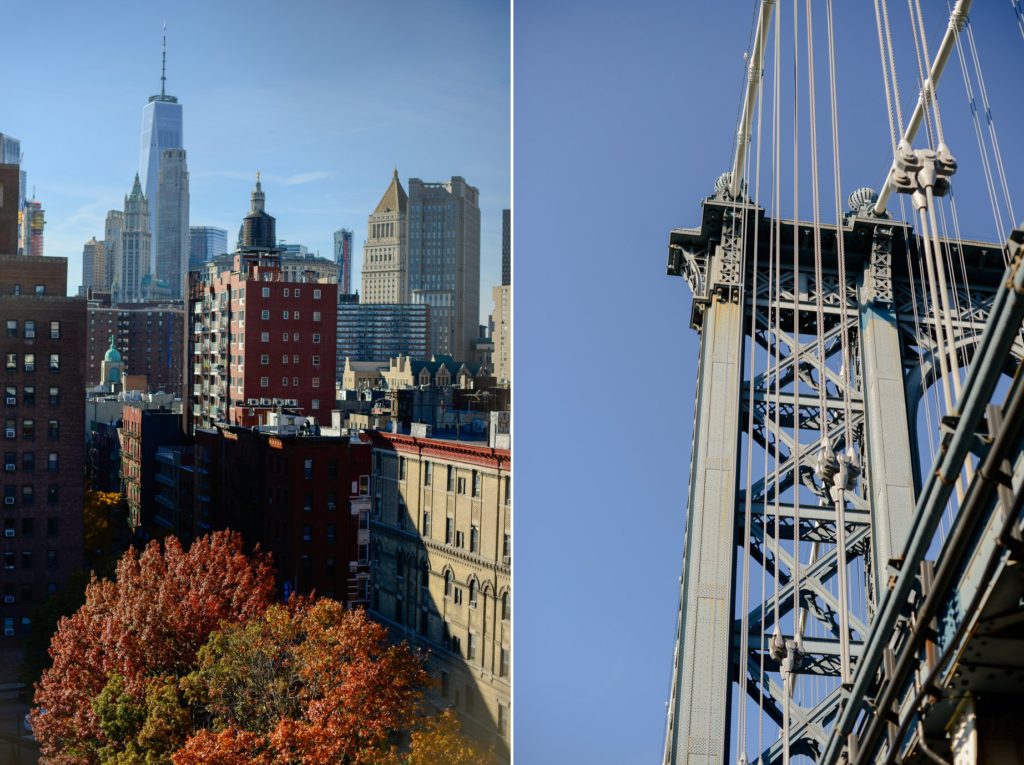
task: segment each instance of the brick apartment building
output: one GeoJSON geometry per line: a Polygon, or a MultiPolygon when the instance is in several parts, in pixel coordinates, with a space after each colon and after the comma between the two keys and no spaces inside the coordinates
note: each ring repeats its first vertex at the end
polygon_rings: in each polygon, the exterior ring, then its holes
{"type": "MultiPolygon", "coordinates": [[[[84,298],[66,298],[67,258],[30,258],[0,253],[0,321],[2,325],[3,387],[2,410],[3,494],[0,580],[2,639],[29,632],[30,609],[60,588],[83,563],[84,400],[85,396],[84,356],[86,307],[84,298]]],[[[0,194],[0,205],[17,202],[16,185],[0,194]]],[[[1,224],[0,237],[9,238],[1,224]]],[[[0,239],[0,247],[11,246],[0,239]]],[[[6,185],[1,172],[0,184],[6,185]]]]}
{"type": "Polygon", "coordinates": [[[148,390],[153,392],[162,391],[181,398],[183,391],[184,331],[184,307],[182,302],[172,302],[111,305],[108,292],[105,297],[90,300],[88,307],[88,338],[86,365],[87,387],[93,387],[101,383],[101,364],[112,334],[122,358],[124,375],[142,375],[146,377],[148,390]]]}
{"type": "Polygon", "coordinates": [[[272,553],[279,578],[280,593],[295,591],[332,597],[351,606],[367,603],[369,570],[370,445],[343,438],[297,434],[278,434],[222,424],[212,429],[197,428],[195,433],[194,480],[196,536],[213,529],[230,528],[241,532],[248,546],[258,545],[272,553]]]}
{"type": "Polygon", "coordinates": [[[169,409],[152,409],[125,403],[122,410],[122,425],[119,432],[122,461],[122,487],[128,507],[128,522],[131,527],[150,526],[155,520],[157,513],[156,499],[158,466],[156,455],[161,447],[176,446],[184,443],[185,437],[182,431],[180,416],[169,409]]]}

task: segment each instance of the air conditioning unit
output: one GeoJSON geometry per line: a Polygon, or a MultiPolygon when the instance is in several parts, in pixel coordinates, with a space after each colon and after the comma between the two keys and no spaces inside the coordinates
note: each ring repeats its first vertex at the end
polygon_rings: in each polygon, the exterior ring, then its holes
{"type": "Polygon", "coordinates": [[[5,497],[4,501],[5,505],[14,505],[15,503],[15,498],[13,497],[7,496],[9,497],[5,497]]]}
{"type": "Polygon", "coordinates": [[[331,501],[327,501],[327,507],[328,511],[332,511],[336,510],[336,503],[331,501]]]}
{"type": "Polygon", "coordinates": [[[8,472],[14,472],[16,469],[16,465],[11,463],[7,463],[6,465],[5,463],[5,470],[8,472]]]}
{"type": "Polygon", "coordinates": [[[5,537],[11,538],[15,537],[16,533],[14,528],[8,528],[6,529],[5,530],[5,537]]]}
{"type": "Polygon", "coordinates": [[[249,398],[248,400],[247,398],[247,405],[250,406],[256,406],[258,403],[258,399],[253,398],[249,398]]]}
{"type": "Polygon", "coordinates": [[[9,405],[15,405],[16,403],[16,397],[6,397],[6,404],[9,405]]]}
{"type": "Polygon", "coordinates": [[[5,595],[4,598],[4,603],[7,604],[13,604],[15,601],[15,596],[13,595],[5,595]]]}
{"type": "Polygon", "coordinates": [[[15,429],[9,428],[5,430],[5,437],[8,438],[14,438],[16,437],[16,433],[15,429]]]}
{"type": "Polygon", "coordinates": [[[13,637],[15,633],[15,631],[13,627],[5,627],[4,630],[4,636],[7,637],[13,637]]]}

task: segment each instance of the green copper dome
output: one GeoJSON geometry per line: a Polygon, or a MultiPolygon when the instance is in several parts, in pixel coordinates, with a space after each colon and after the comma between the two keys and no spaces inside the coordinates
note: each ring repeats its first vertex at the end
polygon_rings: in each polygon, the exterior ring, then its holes
{"type": "Polygon", "coordinates": [[[120,353],[114,346],[114,336],[110,334],[110,345],[104,356],[104,362],[115,362],[120,363],[122,360],[120,353]]]}

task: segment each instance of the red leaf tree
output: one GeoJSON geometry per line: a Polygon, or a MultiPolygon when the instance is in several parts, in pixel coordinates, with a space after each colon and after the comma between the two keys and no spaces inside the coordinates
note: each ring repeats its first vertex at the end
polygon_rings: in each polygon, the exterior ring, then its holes
{"type": "Polygon", "coordinates": [[[93,579],[86,589],[86,603],[71,617],[60,620],[50,648],[53,663],[36,686],[33,725],[44,763],[55,765],[90,765],[99,762],[99,751],[119,744],[107,739],[92,705],[112,678],[117,678],[119,693],[145,707],[147,684],[152,678],[177,678],[193,670],[198,652],[211,633],[225,624],[243,622],[262,615],[273,598],[274,580],[269,558],[261,553],[250,557],[243,554],[241,536],[225,530],[199,539],[185,552],[176,538],[150,543],[141,554],[131,549],[118,563],[115,581],[93,579]]]}

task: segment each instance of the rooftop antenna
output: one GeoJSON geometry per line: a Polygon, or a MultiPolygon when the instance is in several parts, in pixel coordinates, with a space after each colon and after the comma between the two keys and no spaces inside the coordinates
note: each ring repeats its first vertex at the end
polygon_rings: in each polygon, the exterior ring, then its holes
{"type": "Polygon", "coordinates": [[[161,98],[165,98],[166,64],[166,22],[163,22],[163,35],[162,58],[161,90],[161,98]]]}

